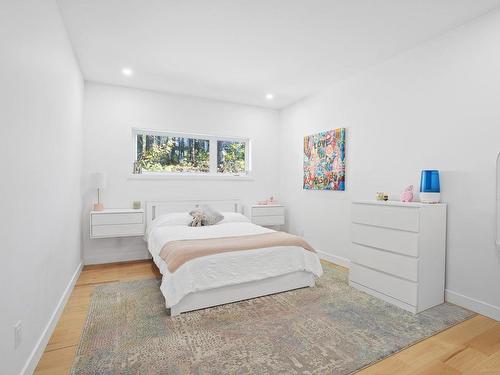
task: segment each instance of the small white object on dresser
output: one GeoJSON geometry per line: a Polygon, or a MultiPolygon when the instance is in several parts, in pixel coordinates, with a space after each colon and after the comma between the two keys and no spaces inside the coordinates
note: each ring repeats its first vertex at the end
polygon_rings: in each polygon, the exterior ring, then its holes
{"type": "Polygon", "coordinates": [[[282,205],[272,204],[274,205],[253,205],[249,207],[250,212],[249,213],[251,222],[258,225],[265,226],[280,226],[285,224],[285,207],[282,205]]]}
{"type": "Polygon", "coordinates": [[[143,209],[107,209],[100,211],[90,211],[90,238],[97,238],[126,237],[135,236],[143,236],[145,231],[145,215],[143,209]]]}
{"type": "Polygon", "coordinates": [[[417,313],[444,302],[446,235],[446,204],[425,204],[414,202],[410,203],[396,202],[356,201],[352,203],[351,246],[351,267],[349,273],[349,284],[354,287],[413,313],[417,313]]]}

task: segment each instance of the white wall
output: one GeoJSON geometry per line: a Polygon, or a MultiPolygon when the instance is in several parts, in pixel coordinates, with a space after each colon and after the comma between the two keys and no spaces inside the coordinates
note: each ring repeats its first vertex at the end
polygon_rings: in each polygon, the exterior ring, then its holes
{"type": "Polygon", "coordinates": [[[418,190],[420,169],[435,168],[441,171],[443,200],[449,204],[446,288],[449,298],[500,319],[500,253],[494,246],[495,161],[500,144],[500,11],[495,11],[359,75],[335,85],[316,96],[283,110],[281,118],[282,137],[285,151],[282,156],[281,195],[290,212],[290,230],[297,233],[304,232],[306,238],[319,250],[343,258],[349,258],[350,199],[373,199],[377,191],[391,192],[393,199],[398,199],[400,191],[407,185],[414,184],[418,190]],[[302,191],[302,136],[337,127],[347,127],[347,192],[302,191]]]}
{"type": "MultiPolygon", "coordinates": [[[[0,120],[2,135],[0,158],[3,162],[0,187],[1,249],[0,296],[0,374],[18,374],[28,361],[52,316],[66,288],[79,266],[81,257],[81,126],[83,91],[83,82],[55,2],[34,0],[12,1],[0,3],[0,120]],[[14,350],[14,325],[18,320],[22,320],[22,342],[18,349],[14,350]]],[[[31,364],[37,364],[35,357],[31,364]]]]}
{"type": "MultiPolygon", "coordinates": [[[[85,83],[84,125],[84,177],[88,178],[89,174],[96,171],[103,171],[107,178],[107,187],[102,193],[103,202],[107,208],[131,207],[133,201],[191,199],[240,199],[245,203],[251,203],[271,195],[277,195],[279,164],[278,146],[279,142],[278,112],[272,110],[211,100],[133,89],[94,83],[85,83]],[[247,137],[251,139],[253,181],[218,181],[202,179],[194,180],[143,180],[129,179],[132,169],[132,127],[229,136],[247,137]]],[[[87,190],[84,207],[84,256],[86,263],[96,263],[144,258],[148,256],[144,241],[139,238],[101,239],[90,239],[88,235],[89,227],[89,211],[96,198],[96,192],[87,190]]]]}

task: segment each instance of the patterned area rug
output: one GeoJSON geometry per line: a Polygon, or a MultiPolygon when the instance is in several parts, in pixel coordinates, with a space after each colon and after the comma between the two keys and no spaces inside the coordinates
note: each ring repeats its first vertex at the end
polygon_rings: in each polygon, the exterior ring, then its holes
{"type": "Polygon", "coordinates": [[[167,316],[163,297],[159,289],[159,280],[154,279],[109,284],[96,287],[74,364],[72,374],[280,374],[348,374],[470,317],[475,314],[456,306],[444,304],[415,315],[349,287],[347,280],[347,273],[324,263],[324,274],[315,288],[307,288],[193,312],[174,317],[167,316]]]}

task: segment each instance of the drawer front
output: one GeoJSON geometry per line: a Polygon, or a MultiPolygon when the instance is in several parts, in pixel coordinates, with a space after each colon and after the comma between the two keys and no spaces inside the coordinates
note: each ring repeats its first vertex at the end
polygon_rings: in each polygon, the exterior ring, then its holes
{"type": "Polygon", "coordinates": [[[419,232],[419,209],[412,207],[404,207],[362,204],[354,203],[352,206],[352,221],[355,223],[364,224],[383,227],[415,232],[419,232]]]}
{"type": "Polygon", "coordinates": [[[358,264],[403,278],[416,282],[418,281],[418,259],[404,256],[355,244],[352,244],[351,251],[351,261],[358,264]]]}
{"type": "Polygon", "coordinates": [[[351,267],[349,271],[350,280],[351,280],[366,287],[377,291],[414,306],[417,306],[417,283],[400,279],[394,276],[389,275],[367,268],[355,263],[351,263],[351,267]]]}
{"type": "Polygon", "coordinates": [[[374,247],[409,256],[418,257],[418,250],[419,234],[414,232],[410,232],[386,228],[353,223],[351,227],[351,238],[352,242],[363,245],[374,247]]]}
{"type": "Polygon", "coordinates": [[[256,217],[259,216],[284,216],[284,207],[252,207],[252,216],[256,217]]]}
{"type": "Polygon", "coordinates": [[[143,213],[107,213],[105,214],[92,214],[92,224],[95,225],[132,224],[143,224],[143,213]]]}
{"type": "Polygon", "coordinates": [[[283,225],[285,224],[285,220],[284,216],[259,216],[251,218],[254,224],[266,226],[283,225]]]}
{"type": "Polygon", "coordinates": [[[144,224],[125,224],[121,225],[92,225],[92,237],[109,237],[132,236],[140,236],[144,234],[144,224]]]}

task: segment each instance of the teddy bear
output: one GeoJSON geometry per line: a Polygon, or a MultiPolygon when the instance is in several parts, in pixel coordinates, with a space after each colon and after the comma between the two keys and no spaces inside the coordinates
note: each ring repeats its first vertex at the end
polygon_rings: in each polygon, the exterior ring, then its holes
{"type": "Polygon", "coordinates": [[[200,209],[195,209],[189,213],[193,218],[191,223],[190,224],[191,227],[200,227],[204,224],[202,223],[207,220],[207,218],[203,211],[200,209]]]}
{"type": "Polygon", "coordinates": [[[400,199],[401,202],[412,202],[413,200],[413,185],[409,185],[401,194],[400,199]]]}

